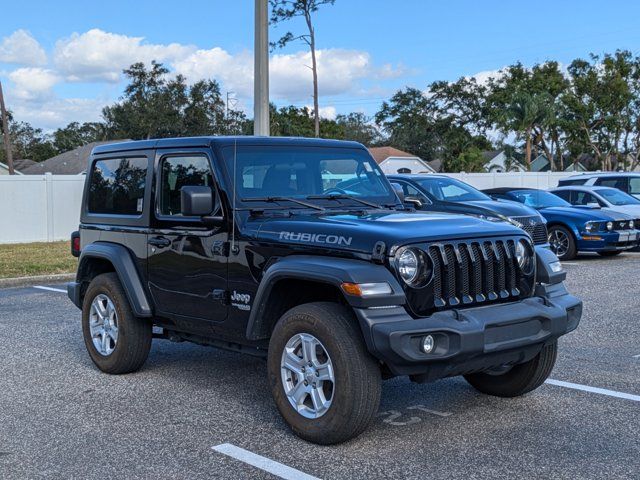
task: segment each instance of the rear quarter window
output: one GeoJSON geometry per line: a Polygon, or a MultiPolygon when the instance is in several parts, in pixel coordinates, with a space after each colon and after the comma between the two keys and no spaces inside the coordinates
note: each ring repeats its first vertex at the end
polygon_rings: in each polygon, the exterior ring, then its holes
{"type": "Polygon", "coordinates": [[[559,186],[583,185],[586,183],[587,179],[575,179],[567,180],[569,179],[565,180],[560,180],[559,182],[559,186]]]}
{"type": "Polygon", "coordinates": [[[89,213],[140,216],[143,211],[146,177],[148,162],[147,158],[120,158],[99,160],[94,163],[90,174],[88,209],[89,213]]]}

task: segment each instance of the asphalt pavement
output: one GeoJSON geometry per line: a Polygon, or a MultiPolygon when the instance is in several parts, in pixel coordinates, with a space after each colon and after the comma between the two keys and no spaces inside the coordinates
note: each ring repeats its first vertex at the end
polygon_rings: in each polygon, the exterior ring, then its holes
{"type": "Polygon", "coordinates": [[[418,386],[401,377],[384,383],[380,413],[371,428],[358,438],[338,446],[324,447],[306,443],[291,434],[278,414],[269,394],[264,360],[195,345],[156,340],[144,368],[137,373],[114,377],[98,371],[88,357],[82,339],[79,311],[68,301],[62,285],[45,285],[48,289],[29,287],[0,290],[0,478],[319,478],[323,479],[434,478],[640,478],[640,283],[640,254],[624,254],[616,258],[582,257],[567,263],[569,289],[586,303],[580,329],[561,339],[559,357],[551,379],[556,380],[521,398],[505,399],[483,396],[458,377],[418,386]]]}

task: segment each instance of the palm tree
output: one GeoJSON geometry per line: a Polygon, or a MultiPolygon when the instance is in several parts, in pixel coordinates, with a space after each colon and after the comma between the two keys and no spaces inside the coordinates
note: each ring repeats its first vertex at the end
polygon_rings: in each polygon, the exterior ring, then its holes
{"type": "Polygon", "coordinates": [[[550,100],[547,94],[531,94],[524,92],[518,92],[513,97],[511,102],[503,113],[506,117],[506,122],[512,131],[524,136],[525,142],[525,164],[528,171],[531,167],[533,130],[538,125],[545,125],[553,114],[550,100]]]}

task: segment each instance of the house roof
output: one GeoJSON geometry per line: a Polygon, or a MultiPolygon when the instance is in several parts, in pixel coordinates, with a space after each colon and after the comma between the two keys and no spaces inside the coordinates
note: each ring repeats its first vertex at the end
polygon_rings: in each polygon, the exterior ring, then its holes
{"type": "Polygon", "coordinates": [[[22,174],[35,175],[47,173],[73,175],[83,173],[87,168],[88,160],[94,147],[111,143],[122,142],[122,140],[114,140],[116,141],[93,142],[70,151],[59,154],[42,162],[36,163],[22,170],[22,174]]]}
{"type": "Polygon", "coordinates": [[[13,160],[14,168],[19,171],[22,171],[38,163],[33,160],[29,159],[15,159],[13,160]]]}
{"type": "Polygon", "coordinates": [[[381,147],[375,147],[367,148],[377,163],[379,164],[385,160],[390,157],[409,157],[418,158],[416,155],[400,150],[394,147],[388,146],[381,147]]]}
{"type": "Polygon", "coordinates": [[[486,162],[489,162],[502,153],[503,153],[503,150],[494,150],[490,151],[483,151],[482,154],[486,162]]]}
{"type": "MultiPolygon", "coordinates": [[[[0,162],[0,168],[1,170],[5,170],[8,174],[9,169],[8,165],[4,164],[5,163],[0,162]]],[[[21,175],[23,174],[15,167],[15,161],[14,163],[14,169],[16,174],[21,175]]]]}

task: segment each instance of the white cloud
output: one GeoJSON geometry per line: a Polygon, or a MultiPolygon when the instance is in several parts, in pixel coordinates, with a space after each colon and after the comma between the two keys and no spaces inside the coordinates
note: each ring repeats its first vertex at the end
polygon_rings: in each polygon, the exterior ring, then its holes
{"type": "Polygon", "coordinates": [[[176,43],[164,45],[158,44],[143,44],[143,37],[134,37],[106,32],[99,29],[93,29],[81,34],[74,33],[70,38],[60,40],[56,43],[54,55],[54,62],[59,71],[71,81],[95,81],[118,82],[121,77],[122,70],[137,62],[150,63],[152,59],[161,62],[171,62],[177,59],[184,58],[196,49],[192,46],[186,46],[176,43]]]}
{"type": "Polygon", "coordinates": [[[12,110],[18,120],[22,121],[26,121],[36,127],[42,128],[46,131],[55,129],[64,126],[73,121],[84,122],[100,120],[101,110],[105,104],[109,103],[107,99],[103,98],[94,99],[78,98],[64,98],[53,97],[37,102],[18,100],[12,104],[12,110]]]}
{"type": "MultiPolygon", "coordinates": [[[[322,105],[319,109],[320,117],[328,119],[333,120],[335,119],[337,115],[337,111],[335,107],[333,106],[326,106],[322,107],[322,105]]],[[[312,106],[307,107],[312,111],[313,110],[312,106]]]]}
{"type": "Polygon", "coordinates": [[[28,100],[34,100],[46,98],[51,96],[52,87],[62,79],[58,76],[54,71],[37,67],[24,67],[12,71],[9,75],[10,80],[14,83],[13,94],[18,98],[28,100]]]}
{"type": "Polygon", "coordinates": [[[47,57],[45,52],[36,39],[32,37],[30,33],[21,29],[16,31],[9,36],[2,39],[0,43],[0,62],[32,66],[43,65],[47,62],[47,57]]]}
{"type": "Polygon", "coordinates": [[[482,71],[468,77],[466,78],[475,78],[477,83],[481,85],[488,83],[489,79],[492,78],[497,79],[502,75],[501,70],[503,69],[497,69],[493,70],[482,71]]]}

